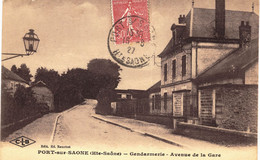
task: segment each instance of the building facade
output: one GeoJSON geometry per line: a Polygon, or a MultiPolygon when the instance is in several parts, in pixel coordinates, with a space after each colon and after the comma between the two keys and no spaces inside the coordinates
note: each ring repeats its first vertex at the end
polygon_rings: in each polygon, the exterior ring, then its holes
{"type": "Polygon", "coordinates": [[[161,111],[161,90],[160,85],[161,87],[161,81],[159,81],[156,83],[148,89],[147,88],[147,92],[149,96],[149,114],[159,114],[161,111]]]}
{"type": "MultiPolygon", "coordinates": [[[[185,121],[192,123],[200,123],[199,117],[201,113],[198,100],[199,92],[199,87],[201,83],[198,79],[198,77],[213,66],[234,53],[241,48],[245,48],[250,44],[251,40],[258,38],[258,16],[253,12],[235,11],[225,10],[225,0],[216,0],[216,8],[214,9],[192,8],[190,12],[186,15],[180,15],[178,23],[171,26],[172,35],[171,39],[165,48],[159,55],[161,59],[161,98],[163,99],[161,103],[161,111],[157,114],[166,115],[171,115],[177,119],[181,118],[185,121]]],[[[252,83],[257,81],[255,77],[251,77],[254,68],[257,68],[257,64],[253,64],[249,69],[245,70],[245,76],[244,80],[248,83],[252,83]]],[[[239,79],[234,79],[234,81],[238,83],[239,79]]]]}
{"type": "Polygon", "coordinates": [[[234,129],[244,131],[257,132],[257,115],[258,101],[257,97],[258,89],[258,39],[253,39],[248,45],[248,47],[242,47],[231,54],[224,59],[215,64],[210,68],[201,74],[197,77],[198,89],[198,115],[201,124],[206,125],[217,126],[223,128],[234,129]]]}
{"type": "Polygon", "coordinates": [[[40,81],[38,81],[38,82],[32,85],[31,88],[34,93],[35,94],[33,94],[37,101],[37,104],[40,104],[41,107],[46,106],[46,109],[45,107],[44,112],[54,111],[55,107],[54,109],[54,96],[50,89],[47,86],[44,82],[40,81]]]}
{"type": "Polygon", "coordinates": [[[2,67],[2,81],[3,89],[10,93],[10,95],[14,96],[14,92],[15,93],[18,86],[20,85],[25,87],[29,87],[28,82],[26,81],[22,78],[16,74],[9,70],[3,66],[2,67]]]}

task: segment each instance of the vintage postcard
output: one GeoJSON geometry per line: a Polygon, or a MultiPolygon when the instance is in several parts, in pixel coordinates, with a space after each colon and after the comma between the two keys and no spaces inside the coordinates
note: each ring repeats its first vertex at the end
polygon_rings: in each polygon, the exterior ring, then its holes
{"type": "Polygon", "coordinates": [[[37,160],[120,159],[211,160],[257,160],[258,114],[258,90],[259,0],[253,0],[126,0],[2,0],[1,73],[1,131],[0,160],[37,160]]]}

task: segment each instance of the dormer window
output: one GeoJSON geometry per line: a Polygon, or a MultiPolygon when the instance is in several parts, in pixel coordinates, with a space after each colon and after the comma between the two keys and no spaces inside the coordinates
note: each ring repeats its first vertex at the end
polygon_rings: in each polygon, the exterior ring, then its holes
{"type": "Polygon", "coordinates": [[[172,30],[172,35],[173,45],[176,45],[177,44],[177,40],[176,36],[177,34],[175,29],[173,32],[172,30]]]}
{"type": "Polygon", "coordinates": [[[172,32],[172,46],[177,45],[180,43],[181,43],[181,42],[183,38],[183,32],[185,28],[185,24],[179,25],[177,25],[173,24],[171,28],[172,32]]]}

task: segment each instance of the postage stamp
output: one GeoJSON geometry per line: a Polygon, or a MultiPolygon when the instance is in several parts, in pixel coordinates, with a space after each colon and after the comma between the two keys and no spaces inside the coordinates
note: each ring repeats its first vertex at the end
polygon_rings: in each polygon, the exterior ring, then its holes
{"type": "Polygon", "coordinates": [[[113,26],[110,30],[108,37],[108,49],[110,53],[114,60],[115,60],[122,65],[134,68],[138,68],[146,66],[149,62],[151,56],[155,51],[155,46],[156,46],[154,42],[155,38],[155,31],[154,27],[150,26],[147,0],[112,0],[111,2],[113,26]]]}

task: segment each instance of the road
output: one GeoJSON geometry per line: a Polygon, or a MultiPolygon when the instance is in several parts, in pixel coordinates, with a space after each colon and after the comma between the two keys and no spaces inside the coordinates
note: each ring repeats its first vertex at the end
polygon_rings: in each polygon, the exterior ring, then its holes
{"type": "MultiPolygon", "coordinates": [[[[1,144],[0,159],[3,160],[15,159],[19,160],[30,159],[37,159],[42,160],[50,159],[54,160],[67,159],[134,159],[145,159],[141,156],[130,155],[130,154],[151,153],[164,153],[168,155],[158,157],[156,156],[144,157],[150,159],[172,159],[176,160],[201,159],[219,159],[231,160],[235,159],[239,160],[250,159],[256,159],[257,153],[257,146],[241,146],[227,147],[184,137],[181,137],[181,144],[189,144],[194,147],[183,148],[140,134],[136,132],[132,132],[128,130],[94,118],[90,115],[95,115],[94,110],[97,101],[87,100],[87,104],[74,106],[73,108],[61,113],[53,113],[47,114],[8,136],[1,144]],[[32,139],[37,142],[24,148],[19,147],[8,142],[20,136],[24,136],[32,139]],[[105,156],[105,157],[89,154],[92,153],[97,153],[102,152],[110,153],[112,152],[126,154],[122,156],[105,156]],[[82,152],[87,151],[89,155],[70,155],[67,153],[76,151],[82,152]],[[52,154],[47,153],[51,150],[66,152],[66,155],[52,154]],[[188,154],[192,155],[194,154],[199,156],[197,157],[191,156],[189,157],[184,156],[188,154]],[[56,117],[59,117],[56,126],[55,122],[56,117]],[[57,148],[51,148],[52,144],[57,148]],[[201,157],[204,153],[207,157],[201,157]],[[59,149],[58,145],[64,147],[59,149]],[[41,147],[43,145],[49,147],[41,147]],[[54,133],[54,128],[56,128],[54,133]]],[[[123,122],[130,122],[132,127],[136,128],[144,128],[148,130],[153,126],[157,126],[154,124],[140,123],[131,123],[130,119],[123,122]],[[138,126],[134,127],[133,124],[138,126]]],[[[162,127],[152,131],[158,135],[164,135],[162,127]]],[[[180,136],[169,134],[168,137],[175,141],[180,136]]],[[[121,122],[120,118],[116,118],[121,122]]]]}
{"type": "Polygon", "coordinates": [[[146,150],[161,151],[165,151],[165,149],[181,150],[181,148],[140,134],[125,129],[102,121],[96,119],[90,116],[94,113],[93,107],[94,109],[96,102],[94,101],[88,101],[87,104],[78,106],[73,109],[72,110],[62,114],[58,121],[56,132],[54,136],[54,144],[69,144],[73,146],[88,146],[92,148],[99,149],[107,149],[114,150],[118,149],[123,150],[136,150],[143,151],[144,147],[146,150]]]}

